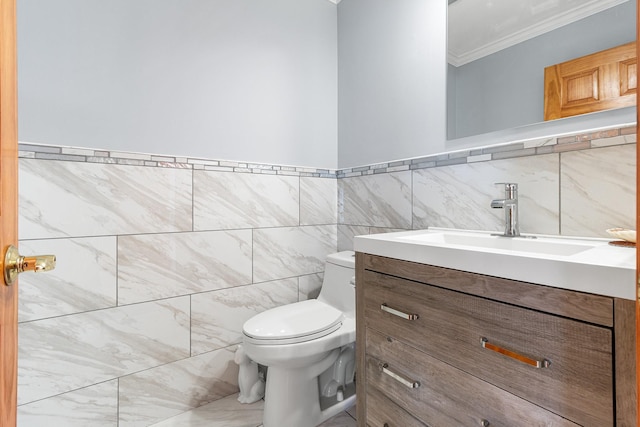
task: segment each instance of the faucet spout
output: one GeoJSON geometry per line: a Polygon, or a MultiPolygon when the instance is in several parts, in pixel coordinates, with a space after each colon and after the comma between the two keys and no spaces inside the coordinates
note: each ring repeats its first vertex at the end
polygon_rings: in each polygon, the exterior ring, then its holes
{"type": "Polygon", "coordinates": [[[503,199],[497,199],[491,201],[491,208],[504,208],[505,206],[505,202],[507,202],[503,199]]]}
{"type": "Polygon", "coordinates": [[[491,204],[491,208],[495,208],[504,209],[505,213],[505,227],[503,236],[510,237],[515,237],[520,236],[518,214],[518,185],[515,183],[499,183],[505,185],[505,199],[500,199],[492,200],[491,204]]]}

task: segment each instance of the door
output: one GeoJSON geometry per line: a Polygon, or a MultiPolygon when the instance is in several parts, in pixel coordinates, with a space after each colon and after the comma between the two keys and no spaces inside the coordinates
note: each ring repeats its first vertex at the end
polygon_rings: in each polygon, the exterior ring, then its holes
{"type": "Polygon", "coordinates": [[[637,68],[636,41],[546,67],[544,71],[544,120],[551,120],[599,111],[636,105],[637,79],[636,72],[637,68]]]}
{"type": "MultiPolygon", "coordinates": [[[[636,351],[636,370],[637,374],[636,378],[637,386],[637,413],[638,420],[636,424],[640,426],[640,298],[639,292],[640,284],[640,249],[636,246],[636,255],[637,259],[636,268],[636,351]]],[[[638,167],[640,164],[640,151],[636,146],[636,219],[636,231],[640,230],[640,173],[638,173],[638,167]]],[[[636,4],[637,14],[637,19],[636,23],[637,33],[636,40],[640,40],[640,10],[636,4]]],[[[636,134],[638,134],[640,119],[640,111],[637,111],[636,134]]],[[[640,54],[640,43],[637,43],[636,49],[638,54],[640,54]]]]}
{"type": "MultiPolygon", "coordinates": [[[[17,107],[15,6],[16,0],[0,0],[0,242],[1,254],[4,255],[5,248],[10,245],[17,246],[17,172],[18,168],[17,151],[17,107]]],[[[16,426],[17,382],[17,283],[7,286],[0,278],[0,427],[16,426]]],[[[0,257],[0,263],[4,271],[3,257],[0,257]]]]}

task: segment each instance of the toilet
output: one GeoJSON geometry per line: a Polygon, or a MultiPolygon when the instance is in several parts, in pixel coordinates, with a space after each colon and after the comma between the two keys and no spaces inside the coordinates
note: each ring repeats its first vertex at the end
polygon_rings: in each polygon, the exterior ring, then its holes
{"type": "Polygon", "coordinates": [[[263,427],[293,426],[298,427],[314,427],[331,417],[351,407],[355,402],[355,255],[352,250],[329,255],[326,260],[323,284],[318,298],[285,305],[265,311],[249,319],[243,326],[243,347],[248,357],[259,364],[267,367],[263,427]]]}

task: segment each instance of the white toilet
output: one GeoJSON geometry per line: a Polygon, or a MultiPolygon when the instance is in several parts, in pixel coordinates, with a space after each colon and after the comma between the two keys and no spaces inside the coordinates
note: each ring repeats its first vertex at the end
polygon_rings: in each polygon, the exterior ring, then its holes
{"type": "Polygon", "coordinates": [[[323,284],[318,298],[286,305],[265,311],[248,320],[243,326],[243,346],[246,353],[252,360],[268,367],[263,422],[264,427],[315,427],[327,419],[347,409],[355,403],[355,263],[354,252],[347,251],[329,255],[326,260],[323,284]]]}

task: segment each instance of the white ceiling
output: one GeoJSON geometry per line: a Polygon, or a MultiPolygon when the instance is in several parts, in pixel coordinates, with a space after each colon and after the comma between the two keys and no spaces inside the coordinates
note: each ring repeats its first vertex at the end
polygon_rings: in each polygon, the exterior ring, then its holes
{"type": "Polygon", "coordinates": [[[448,13],[448,60],[452,65],[459,66],[506,48],[622,3],[629,0],[453,0],[449,0],[448,13]]]}

